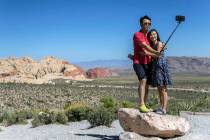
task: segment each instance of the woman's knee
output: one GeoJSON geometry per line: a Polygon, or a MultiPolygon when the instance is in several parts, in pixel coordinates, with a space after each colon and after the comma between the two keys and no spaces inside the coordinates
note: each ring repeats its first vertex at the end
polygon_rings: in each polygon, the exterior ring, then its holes
{"type": "Polygon", "coordinates": [[[159,92],[163,94],[167,92],[167,87],[165,86],[159,86],[158,88],[159,92]]]}

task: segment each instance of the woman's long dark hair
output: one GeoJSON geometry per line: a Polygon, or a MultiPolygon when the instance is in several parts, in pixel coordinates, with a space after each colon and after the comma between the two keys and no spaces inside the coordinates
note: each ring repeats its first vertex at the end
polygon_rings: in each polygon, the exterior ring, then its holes
{"type": "Polygon", "coordinates": [[[159,35],[158,31],[156,29],[152,29],[148,32],[147,37],[147,38],[151,46],[153,46],[153,42],[150,40],[150,36],[153,31],[157,33],[157,41],[161,41],[159,35]]]}

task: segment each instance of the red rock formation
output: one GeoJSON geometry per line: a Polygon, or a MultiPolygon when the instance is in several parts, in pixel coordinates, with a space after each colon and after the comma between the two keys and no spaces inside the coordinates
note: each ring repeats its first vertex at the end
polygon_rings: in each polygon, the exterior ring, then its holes
{"type": "Polygon", "coordinates": [[[85,71],[79,67],[74,65],[74,67],[77,69],[71,70],[65,69],[63,73],[64,73],[64,76],[70,76],[74,77],[79,75],[83,75],[86,76],[85,73],[85,71]]]}
{"type": "Polygon", "coordinates": [[[26,83],[31,83],[38,84],[47,83],[52,80],[56,79],[60,79],[81,80],[88,80],[84,71],[80,68],[74,65],[73,65],[66,61],[61,60],[51,56],[50,56],[43,59],[39,62],[37,62],[28,57],[20,58],[16,58],[0,59],[0,83],[4,82],[5,83],[9,82],[26,83]]]}
{"type": "Polygon", "coordinates": [[[16,75],[18,73],[15,71],[11,71],[13,72],[5,73],[0,73],[0,78],[2,78],[16,75]]]}
{"type": "Polygon", "coordinates": [[[90,78],[94,78],[107,77],[112,76],[112,72],[108,69],[104,68],[95,68],[93,69],[89,69],[86,73],[87,77],[90,78]]]}

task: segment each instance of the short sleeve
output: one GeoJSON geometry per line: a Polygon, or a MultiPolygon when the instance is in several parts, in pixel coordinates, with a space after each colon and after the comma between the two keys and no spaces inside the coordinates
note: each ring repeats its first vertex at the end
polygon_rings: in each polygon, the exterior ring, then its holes
{"type": "Polygon", "coordinates": [[[138,44],[138,43],[142,43],[145,42],[145,41],[142,35],[140,34],[135,33],[133,38],[134,42],[138,44]]]}

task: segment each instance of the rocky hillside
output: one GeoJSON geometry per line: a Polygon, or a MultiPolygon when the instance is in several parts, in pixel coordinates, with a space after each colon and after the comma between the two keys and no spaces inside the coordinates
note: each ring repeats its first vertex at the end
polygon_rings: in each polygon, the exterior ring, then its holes
{"type": "MultiPolygon", "coordinates": [[[[168,62],[172,73],[191,73],[206,74],[210,74],[210,58],[204,57],[174,57],[170,56],[172,57],[168,57],[168,62]]],[[[101,60],[99,61],[84,62],[76,63],[76,64],[80,66],[84,69],[92,68],[97,67],[101,67],[108,68],[112,70],[114,69],[117,73],[117,71],[121,73],[131,73],[133,72],[132,61],[130,60],[101,60]]]]}
{"type": "Polygon", "coordinates": [[[210,74],[210,58],[206,58],[202,57],[204,58],[194,57],[168,57],[168,61],[169,65],[170,68],[173,73],[184,73],[182,72],[189,73],[187,72],[193,73],[208,74],[206,73],[210,74]]]}
{"type": "Polygon", "coordinates": [[[13,82],[20,83],[27,83],[40,84],[47,83],[52,80],[55,79],[64,79],[83,80],[87,80],[86,77],[85,72],[80,68],[74,65],[70,64],[66,61],[60,60],[54,57],[49,56],[43,59],[39,62],[35,61],[28,57],[29,58],[23,57],[25,58],[14,58],[0,59],[0,82],[3,83],[13,82]]]}

